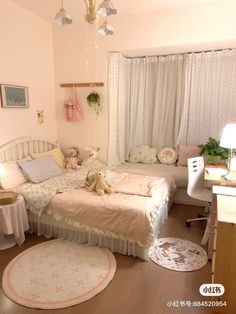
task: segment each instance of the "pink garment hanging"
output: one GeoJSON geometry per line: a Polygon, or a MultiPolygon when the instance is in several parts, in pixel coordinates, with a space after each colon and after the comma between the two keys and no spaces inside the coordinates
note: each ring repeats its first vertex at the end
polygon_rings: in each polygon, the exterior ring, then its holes
{"type": "Polygon", "coordinates": [[[70,94],[69,99],[64,102],[64,115],[66,120],[69,121],[79,121],[83,120],[83,112],[81,107],[77,100],[75,89],[74,87],[73,87],[70,92],[70,94]]]}

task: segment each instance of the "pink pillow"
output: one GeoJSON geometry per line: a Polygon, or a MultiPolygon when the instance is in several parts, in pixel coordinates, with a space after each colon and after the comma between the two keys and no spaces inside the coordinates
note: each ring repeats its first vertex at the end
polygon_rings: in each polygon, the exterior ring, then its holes
{"type": "Polygon", "coordinates": [[[200,155],[200,148],[197,146],[191,146],[179,145],[178,150],[178,159],[177,166],[187,166],[187,159],[189,158],[196,157],[200,155]]]}

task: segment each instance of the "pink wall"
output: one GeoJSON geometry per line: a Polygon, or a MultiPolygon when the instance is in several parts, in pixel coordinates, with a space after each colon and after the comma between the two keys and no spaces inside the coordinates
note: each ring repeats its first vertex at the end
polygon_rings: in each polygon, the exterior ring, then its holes
{"type": "Polygon", "coordinates": [[[108,131],[108,116],[106,102],[107,51],[122,51],[129,55],[135,55],[171,53],[217,48],[235,47],[236,39],[236,4],[234,0],[216,1],[206,4],[168,9],[144,14],[118,15],[110,18],[116,32],[114,36],[106,37],[95,35],[94,28],[76,16],[76,12],[72,12],[75,18],[73,25],[62,27],[54,24],[52,34],[51,25],[8,0],[1,1],[0,22],[0,83],[15,84],[29,86],[30,109],[5,109],[0,107],[0,145],[5,142],[16,137],[29,135],[56,138],[58,125],[58,136],[64,147],[75,145],[82,147],[102,145],[101,158],[106,159],[108,131]],[[96,89],[101,92],[104,109],[99,118],[86,103],[86,96],[92,88],[81,88],[77,89],[78,98],[84,111],[85,119],[78,123],[70,123],[64,120],[62,113],[63,101],[68,95],[69,90],[60,88],[59,84],[65,82],[89,82],[92,81],[101,81],[105,83],[105,87],[96,89]],[[36,109],[45,111],[45,123],[40,125],[36,120],[36,109]],[[99,49],[94,48],[96,40],[99,49]]]}
{"type": "Polygon", "coordinates": [[[77,145],[81,147],[101,145],[102,149],[100,156],[106,160],[108,121],[106,98],[107,50],[124,51],[129,54],[144,54],[148,51],[154,53],[168,53],[209,49],[214,48],[236,47],[236,4],[234,0],[217,1],[204,5],[189,6],[143,14],[114,16],[111,20],[117,34],[108,38],[97,34],[97,42],[99,49],[94,48],[95,37],[93,28],[84,21],[77,21],[70,26],[62,27],[55,25],[53,29],[54,39],[56,86],[56,95],[57,115],[59,138],[64,146],[77,145]],[[63,101],[69,90],[58,87],[60,83],[71,82],[87,82],[91,81],[105,81],[105,87],[98,89],[102,93],[104,110],[98,119],[86,103],[86,97],[91,88],[77,88],[78,97],[85,113],[85,120],[80,123],[71,123],[64,121],[62,113],[63,101]]]}
{"type": "Polygon", "coordinates": [[[55,84],[53,54],[53,46],[51,25],[8,0],[1,1],[0,20],[0,84],[24,85],[28,87],[30,108],[28,109],[8,109],[0,107],[0,145],[17,137],[28,136],[37,136],[57,139],[57,131],[55,113],[55,84]],[[44,110],[45,120],[45,124],[38,124],[36,116],[36,110],[44,110]]]}

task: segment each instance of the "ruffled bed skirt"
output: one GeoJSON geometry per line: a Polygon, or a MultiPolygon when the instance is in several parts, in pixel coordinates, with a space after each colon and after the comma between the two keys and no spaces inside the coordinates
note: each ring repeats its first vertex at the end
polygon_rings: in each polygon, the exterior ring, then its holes
{"type": "MultiPolygon", "coordinates": [[[[116,252],[125,255],[130,255],[134,257],[138,257],[144,260],[149,260],[148,254],[150,247],[143,247],[137,244],[136,242],[107,235],[102,231],[98,233],[91,232],[87,230],[82,230],[70,224],[68,224],[62,220],[55,220],[52,216],[45,214],[39,217],[39,216],[29,211],[28,212],[29,222],[30,228],[30,232],[35,233],[38,235],[42,235],[48,238],[61,238],[75,242],[79,244],[85,243],[89,245],[95,245],[107,248],[113,252],[116,252]]],[[[153,239],[156,238],[159,232],[161,224],[165,221],[168,215],[169,203],[167,199],[156,211],[156,213],[153,224],[153,239]]]]}

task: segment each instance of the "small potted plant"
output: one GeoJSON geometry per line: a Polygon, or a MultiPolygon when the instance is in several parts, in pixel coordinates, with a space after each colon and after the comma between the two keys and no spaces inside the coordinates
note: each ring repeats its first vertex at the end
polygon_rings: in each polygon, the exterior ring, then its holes
{"type": "Polygon", "coordinates": [[[99,113],[102,109],[101,100],[99,93],[95,92],[97,91],[92,91],[87,97],[87,102],[89,106],[93,108],[96,112],[98,115],[99,113]]]}
{"type": "Polygon", "coordinates": [[[219,141],[211,137],[209,137],[208,142],[204,144],[202,144],[198,146],[200,149],[200,155],[201,155],[205,158],[208,163],[214,164],[218,164],[226,162],[228,158],[229,152],[229,150],[225,148],[219,146],[219,141]]]}
{"type": "Polygon", "coordinates": [[[95,91],[91,92],[87,97],[87,101],[90,106],[91,106],[95,103],[96,104],[100,102],[100,95],[95,91]]]}

